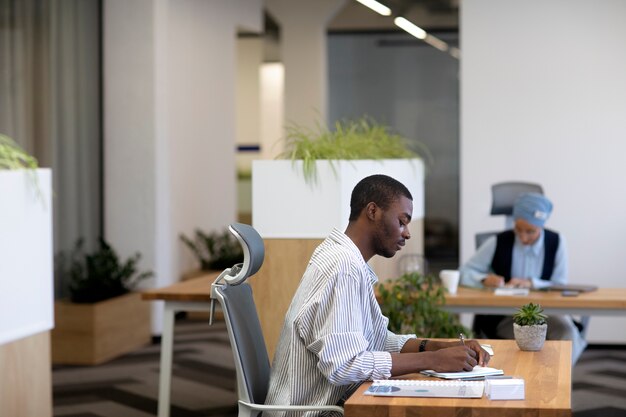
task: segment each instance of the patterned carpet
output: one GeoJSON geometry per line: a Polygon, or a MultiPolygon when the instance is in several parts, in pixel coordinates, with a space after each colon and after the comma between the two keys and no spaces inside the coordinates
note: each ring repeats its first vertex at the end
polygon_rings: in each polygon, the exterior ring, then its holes
{"type": "MultiPolygon", "coordinates": [[[[157,410],[159,358],[159,345],[155,344],[102,365],[90,367],[74,366],[60,366],[53,369],[53,400],[55,417],[145,417],[156,416],[157,410]]],[[[205,321],[182,319],[177,321],[176,328],[172,389],[172,406],[171,417],[232,417],[237,416],[234,366],[224,322],[219,322],[210,328],[205,321]]],[[[574,417],[626,417],[626,348],[591,348],[585,352],[573,372],[573,384],[572,403],[574,417]]]]}

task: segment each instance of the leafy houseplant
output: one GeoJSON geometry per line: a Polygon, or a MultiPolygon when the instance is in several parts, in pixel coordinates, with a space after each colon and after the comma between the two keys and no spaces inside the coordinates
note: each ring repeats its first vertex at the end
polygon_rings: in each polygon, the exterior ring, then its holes
{"type": "Polygon", "coordinates": [[[445,304],[444,289],[438,283],[434,277],[416,272],[411,272],[403,275],[396,280],[379,284],[377,288],[382,313],[389,318],[389,329],[394,332],[403,333],[413,333],[420,337],[443,338],[457,338],[460,332],[471,336],[471,331],[460,324],[458,317],[440,308],[445,304]]]}
{"type": "Polygon", "coordinates": [[[75,303],[94,303],[122,295],[131,292],[138,282],[153,275],[152,271],[138,273],[137,266],[141,254],[137,254],[122,262],[115,251],[104,239],[99,238],[99,249],[91,253],[85,253],[83,249],[83,239],[78,239],[73,252],[69,269],[69,280],[68,289],[71,301],[75,303]]]}
{"type": "Polygon", "coordinates": [[[194,254],[200,263],[202,270],[221,270],[233,266],[234,264],[243,262],[243,252],[241,246],[234,236],[228,231],[207,233],[197,228],[193,240],[183,234],[179,235],[181,239],[185,244],[194,254]]]}
{"type": "Polygon", "coordinates": [[[531,302],[522,306],[513,316],[514,336],[519,348],[526,351],[540,351],[545,341],[547,330],[547,316],[543,313],[543,309],[540,305],[531,302]]]}
{"type": "Polygon", "coordinates": [[[286,130],[286,151],[279,155],[278,159],[302,160],[303,174],[306,182],[310,184],[316,181],[316,168],[315,161],[320,160],[328,160],[334,172],[335,170],[334,161],[343,160],[371,159],[376,160],[406,158],[418,158],[421,154],[431,159],[428,149],[423,144],[417,143],[420,152],[412,150],[407,139],[400,135],[392,132],[388,126],[379,123],[369,117],[362,117],[355,120],[344,120],[336,122],[333,130],[329,130],[324,126],[320,126],[315,130],[296,125],[289,125],[286,130]]]}
{"type": "Polygon", "coordinates": [[[62,253],[58,255],[55,264],[58,273],[68,277],[68,288],[70,300],[60,299],[55,302],[55,325],[51,334],[51,352],[52,362],[56,364],[89,365],[96,365],[149,343],[151,335],[150,316],[150,306],[141,299],[141,294],[132,290],[139,281],[152,275],[152,272],[138,272],[137,264],[140,258],[139,252],[123,261],[119,257],[111,245],[101,238],[97,249],[91,253],[86,253],[83,247],[83,240],[79,239],[69,257],[62,253]]]}

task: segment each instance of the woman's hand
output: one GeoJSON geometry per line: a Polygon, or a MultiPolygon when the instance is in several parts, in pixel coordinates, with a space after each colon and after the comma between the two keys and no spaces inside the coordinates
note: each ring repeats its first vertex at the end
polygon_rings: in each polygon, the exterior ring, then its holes
{"type": "Polygon", "coordinates": [[[488,274],[482,281],[483,286],[493,288],[501,287],[505,284],[505,280],[504,277],[498,275],[492,274],[488,274]]]}

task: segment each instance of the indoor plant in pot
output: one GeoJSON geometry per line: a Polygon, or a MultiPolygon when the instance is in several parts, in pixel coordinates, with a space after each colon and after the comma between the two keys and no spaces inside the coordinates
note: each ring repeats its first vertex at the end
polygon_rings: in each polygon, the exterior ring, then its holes
{"type": "Polygon", "coordinates": [[[546,338],[547,328],[547,316],[543,313],[543,309],[540,305],[531,302],[522,306],[513,316],[514,336],[517,344],[520,349],[526,351],[538,351],[542,348],[546,338]]]}
{"type": "MultiPolygon", "coordinates": [[[[294,124],[287,126],[284,140],[285,151],[274,160],[253,160],[252,187],[252,202],[254,226],[264,238],[295,239],[323,239],[332,228],[346,229],[350,212],[350,194],[355,185],[367,175],[384,174],[392,177],[404,184],[413,196],[413,217],[412,230],[414,238],[407,242],[406,251],[423,254],[424,183],[424,169],[432,159],[428,150],[421,142],[409,139],[396,132],[390,127],[367,116],[357,118],[340,120],[330,127],[320,124],[314,129],[294,124]]],[[[374,259],[371,264],[381,280],[397,276],[397,260],[374,259]],[[382,264],[389,265],[383,269],[382,264]]]]}
{"type": "Polygon", "coordinates": [[[149,303],[142,301],[139,293],[133,291],[139,281],[152,276],[152,272],[139,272],[137,265],[141,255],[137,253],[126,260],[121,260],[111,245],[101,238],[97,249],[89,254],[83,249],[83,240],[79,239],[68,260],[64,254],[57,256],[56,267],[58,272],[68,279],[69,300],[58,300],[55,304],[56,323],[52,335],[52,359],[53,363],[95,365],[137,348],[149,342],[151,338],[149,303]]]}

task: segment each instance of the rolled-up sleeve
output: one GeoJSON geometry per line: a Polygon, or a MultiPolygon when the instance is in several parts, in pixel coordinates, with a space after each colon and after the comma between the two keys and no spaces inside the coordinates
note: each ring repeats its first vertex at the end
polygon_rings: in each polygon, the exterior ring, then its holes
{"type": "Polygon", "coordinates": [[[397,335],[392,332],[387,331],[387,337],[385,341],[385,346],[384,350],[388,352],[395,353],[399,353],[402,349],[405,343],[410,339],[415,339],[416,335],[412,334],[404,335],[397,335]]]}

